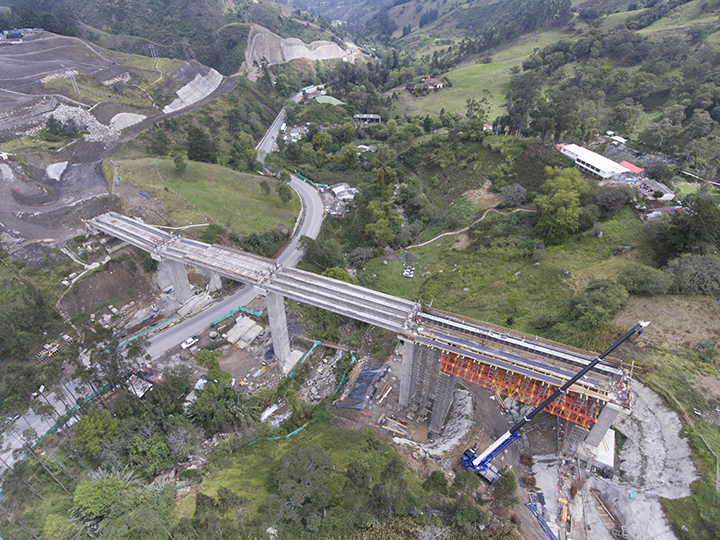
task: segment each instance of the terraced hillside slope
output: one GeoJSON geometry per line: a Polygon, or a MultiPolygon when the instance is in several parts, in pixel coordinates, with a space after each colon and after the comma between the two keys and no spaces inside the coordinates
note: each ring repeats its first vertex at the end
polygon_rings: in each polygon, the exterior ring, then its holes
{"type": "MultiPolygon", "coordinates": [[[[293,12],[286,6],[263,0],[129,0],[121,2],[107,2],[103,0],[59,0],[51,3],[40,0],[7,0],[26,13],[32,11],[35,16],[23,19],[13,11],[12,23],[4,26],[28,27],[43,26],[43,21],[53,22],[51,30],[62,34],[75,35],[106,48],[144,55],[196,60],[217,70],[224,75],[230,75],[238,70],[242,62],[250,24],[257,24],[285,38],[296,38],[307,44],[321,39],[342,44],[342,31],[332,28],[328,22],[318,20],[312,15],[293,12]]],[[[4,16],[0,14],[0,27],[4,16]]]]}

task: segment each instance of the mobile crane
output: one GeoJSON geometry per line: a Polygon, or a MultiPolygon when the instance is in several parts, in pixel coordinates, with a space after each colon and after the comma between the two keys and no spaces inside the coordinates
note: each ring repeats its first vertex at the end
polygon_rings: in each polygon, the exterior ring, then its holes
{"type": "Polygon", "coordinates": [[[471,470],[492,484],[501,476],[500,472],[491,462],[520,437],[520,430],[547,406],[568,390],[573,384],[583,377],[602,360],[636,332],[641,335],[645,327],[649,325],[649,322],[641,321],[585,367],[567,382],[552,393],[549,397],[513,426],[482,453],[478,455],[473,449],[466,450],[463,455],[463,465],[466,470],[471,470]]]}

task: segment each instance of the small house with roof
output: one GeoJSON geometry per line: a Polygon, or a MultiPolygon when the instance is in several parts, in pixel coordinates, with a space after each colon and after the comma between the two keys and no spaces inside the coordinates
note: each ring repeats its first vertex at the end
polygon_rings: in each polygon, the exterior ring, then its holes
{"type": "Polygon", "coordinates": [[[643,173],[644,171],[645,170],[627,161],[623,161],[618,164],[623,167],[624,167],[633,173],[639,175],[643,173]]]}
{"type": "Polygon", "coordinates": [[[356,125],[363,124],[367,125],[381,122],[381,116],[378,114],[357,114],[353,116],[353,120],[356,125]]]}
{"type": "Polygon", "coordinates": [[[426,84],[429,90],[435,90],[442,89],[444,85],[444,84],[440,79],[432,77],[428,77],[430,78],[426,78],[422,79],[422,82],[426,84]]]}

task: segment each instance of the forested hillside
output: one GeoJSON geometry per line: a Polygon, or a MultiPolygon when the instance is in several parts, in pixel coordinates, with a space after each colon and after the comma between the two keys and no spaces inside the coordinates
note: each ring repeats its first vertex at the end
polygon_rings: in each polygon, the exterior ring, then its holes
{"type": "Polygon", "coordinates": [[[0,27],[41,27],[60,34],[77,35],[95,42],[105,47],[149,56],[154,55],[185,59],[194,58],[228,76],[237,70],[243,59],[249,23],[258,24],[281,36],[298,38],[308,43],[321,39],[340,41],[341,33],[333,29],[326,20],[298,12],[292,13],[278,4],[266,1],[258,2],[239,0],[157,0],[101,1],[59,0],[55,2],[44,0],[6,0],[13,7],[10,13],[0,14],[0,27]],[[155,47],[151,54],[150,43],[155,47]]]}

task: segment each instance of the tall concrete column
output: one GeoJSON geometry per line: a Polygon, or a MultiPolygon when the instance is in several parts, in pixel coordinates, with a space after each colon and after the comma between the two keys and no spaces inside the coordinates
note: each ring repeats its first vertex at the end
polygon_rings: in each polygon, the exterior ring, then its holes
{"type": "Polygon", "coordinates": [[[446,374],[441,372],[438,377],[435,396],[429,429],[432,433],[440,433],[452,403],[453,397],[454,384],[456,379],[455,375],[446,374]]]}
{"type": "Polygon", "coordinates": [[[399,409],[406,409],[409,404],[412,382],[413,363],[415,351],[415,346],[413,341],[409,340],[405,340],[403,343],[403,354],[401,368],[399,396],[399,409]]]}
{"type": "Polygon", "coordinates": [[[439,364],[440,350],[418,344],[413,347],[412,361],[406,366],[403,359],[403,369],[411,373],[410,392],[407,417],[411,419],[415,418],[424,419],[430,416],[432,412],[432,406],[435,396],[439,372],[439,364]]]}
{"type": "Polygon", "coordinates": [[[281,365],[283,372],[286,374],[291,371],[293,366],[290,357],[290,348],[288,331],[285,312],[284,296],[274,293],[269,293],[266,297],[266,303],[270,325],[273,345],[275,355],[281,365]]]}
{"type": "Polygon", "coordinates": [[[618,406],[609,402],[603,408],[599,416],[597,421],[585,439],[585,443],[590,446],[596,447],[600,444],[611,425],[618,415],[620,410],[618,406]]]}
{"type": "Polygon", "coordinates": [[[192,296],[192,288],[188,280],[184,264],[173,260],[166,259],[159,262],[159,269],[165,273],[169,277],[172,284],[173,290],[178,301],[183,304],[189,300],[192,296]]]}

